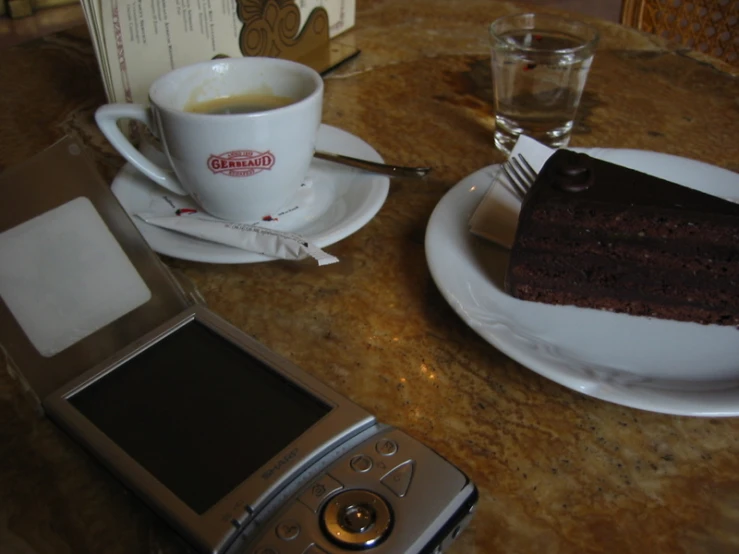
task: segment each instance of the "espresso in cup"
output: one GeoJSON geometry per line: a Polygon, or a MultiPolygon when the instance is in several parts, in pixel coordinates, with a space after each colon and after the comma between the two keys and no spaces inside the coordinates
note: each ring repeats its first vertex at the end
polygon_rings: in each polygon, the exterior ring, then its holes
{"type": "Polygon", "coordinates": [[[180,195],[189,195],[208,213],[222,219],[241,222],[253,222],[275,213],[287,204],[300,187],[313,157],[322,112],[323,80],[316,71],[299,63],[273,58],[246,57],[217,59],[177,69],[157,79],[149,89],[150,106],[134,104],[109,104],[98,109],[95,116],[100,129],[117,150],[135,167],[163,188],[180,195]],[[171,168],[160,167],[143,156],[120,131],[117,122],[122,119],[133,119],[143,122],[161,142],[171,168]]]}
{"type": "Polygon", "coordinates": [[[286,106],[294,102],[293,98],[266,94],[247,94],[217,98],[200,102],[195,102],[185,106],[185,111],[198,113],[222,115],[261,112],[286,106]]]}

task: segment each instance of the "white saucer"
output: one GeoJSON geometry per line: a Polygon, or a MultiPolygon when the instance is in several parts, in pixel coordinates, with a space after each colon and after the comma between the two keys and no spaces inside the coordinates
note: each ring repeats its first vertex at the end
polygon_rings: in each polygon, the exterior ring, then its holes
{"type": "MultiPolygon", "coordinates": [[[[443,296],[463,320],[484,339],[517,362],[566,387],[600,399],[631,407],[669,414],[719,417],[739,415],[739,330],[733,327],[711,326],[632,316],[569,306],[556,306],[518,300],[503,291],[503,279],[508,261],[508,250],[471,234],[468,223],[497,171],[497,166],[489,166],[465,178],[444,196],[433,212],[428,225],[425,244],[428,264],[432,275],[443,296]]],[[[668,155],[635,150],[593,149],[584,151],[593,156],[623,165],[726,198],[739,199],[739,175],[704,163],[668,155]]]]}
{"type": "MultiPolygon", "coordinates": [[[[360,229],[373,218],[385,202],[389,189],[389,178],[324,161],[314,159],[301,189],[282,211],[271,221],[251,222],[273,229],[298,233],[316,246],[323,248],[345,238],[360,229]]],[[[175,209],[196,207],[191,198],[174,195],[157,186],[127,163],[113,181],[111,189],[153,250],[161,254],[186,260],[214,263],[251,263],[275,260],[270,257],[206,241],[147,224],[134,214],[146,212],[172,216],[175,209]]],[[[317,140],[317,149],[338,153],[382,163],[383,159],[370,145],[356,136],[340,129],[321,124],[317,140]]],[[[167,164],[162,153],[149,148],[144,154],[160,165],[167,164]]]]}

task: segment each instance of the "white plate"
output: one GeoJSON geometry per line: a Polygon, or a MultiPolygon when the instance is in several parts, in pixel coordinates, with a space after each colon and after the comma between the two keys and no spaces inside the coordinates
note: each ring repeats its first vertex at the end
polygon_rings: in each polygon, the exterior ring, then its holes
{"type": "MultiPolygon", "coordinates": [[[[314,159],[302,187],[281,213],[276,214],[273,221],[253,222],[273,229],[297,233],[318,247],[323,248],[345,238],[360,229],[373,218],[385,202],[389,189],[389,178],[324,161],[314,159]]],[[[172,257],[194,261],[214,263],[251,263],[275,260],[270,257],[199,239],[148,224],[133,215],[144,212],[172,215],[175,208],[196,207],[191,198],[174,195],[157,186],[127,163],[114,179],[111,189],[153,250],[172,257]]],[[[356,136],[340,129],[321,124],[317,139],[317,149],[338,153],[382,163],[382,158],[370,145],[356,136]]],[[[160,164],[166,163],[162,153],[149,149],[144,151],[145,155],[160,164]]]]}
{"type": "MultiPolygon", "coordinates": [[[[503,289],[503,279],[508,261],[508,251],[469,233],[469,219],[485,193],[498,167],[490,166],[470,175],[450,190],[437,205],[429,221],[425,242],[427,259],[431,274],[444,297],[467,324],[488,342],[519,363],[564,386],[594,397],[630,407],[670,414],[718,417],[739,415],[739,330],[733,327],[711,326],[619,314],[603,311],[522,301],[508,296],[503,289]]],[[[584,151],[591,155],[726,198],[737,199],[739,195],[739,175],[707,164],[664,154],[631,150],[593,149],[584,151]]]]}

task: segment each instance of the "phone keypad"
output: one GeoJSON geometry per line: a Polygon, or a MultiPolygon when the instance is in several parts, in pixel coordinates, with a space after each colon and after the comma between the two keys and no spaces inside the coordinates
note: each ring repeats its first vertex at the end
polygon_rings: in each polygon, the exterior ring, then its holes
{"type": "Polygon", "coordinates": [[[438,484],[435,475],[449,475],[436,468],[446,469],[447,465],[442,459],[426,456],[423,447],[396,430],[373,438],[341,456],[297,494],[297,500],[269,524],[252,554],[325,554],[329,551],[356,549],[368,551],[383,544],[404,544],[405,536],[414,524],[414,519],[419,512],[427,514],[427,521],[435,513],[433,503],[441,504],[444,500],[431,499],[431,505],[414,491],[425,490],[433,483],[447,489],[464,485],[464,476],[454,473],[458,483],[446,480],[438,484]],[[404,511],[413,508],[413,518],[404,517],[404,511]],[[397,530],[397,539],[393,535],[393,530],[397,530]]]}

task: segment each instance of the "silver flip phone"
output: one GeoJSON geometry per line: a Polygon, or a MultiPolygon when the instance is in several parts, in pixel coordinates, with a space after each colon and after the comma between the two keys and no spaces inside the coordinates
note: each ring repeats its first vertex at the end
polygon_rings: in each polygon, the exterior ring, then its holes
{"type": "Polygon", "coordinates": [[[221,554],[332,554],[361,549],[376,553],[436,553],[444,550],[471,518],[477,498],[476,486],[457,468],[429,448],[399,430],[378,423],[373,416],[201,306],[190,308],[49,396],[43,403],[50,417],[77,439],[200,551],[221,554]]]}

